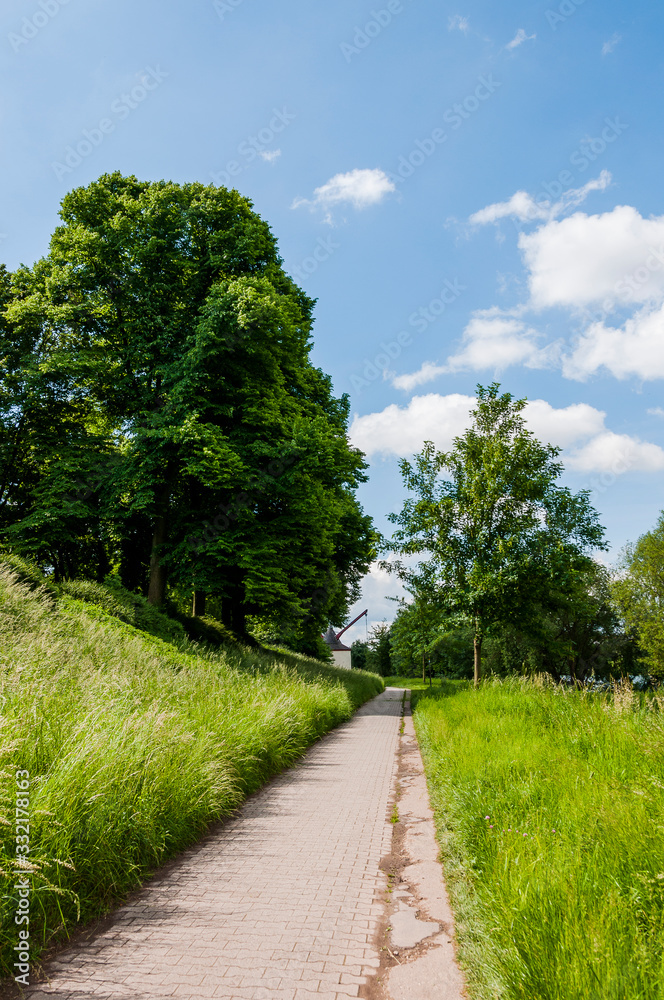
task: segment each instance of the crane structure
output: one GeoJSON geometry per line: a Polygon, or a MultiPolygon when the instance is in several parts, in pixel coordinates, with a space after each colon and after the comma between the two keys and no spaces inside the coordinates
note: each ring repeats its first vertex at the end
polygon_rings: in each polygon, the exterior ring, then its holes
{"type": "Polygon", "coordinates": [[[340,631],[336,633],[333,627],[330,625],[326,634],[320,637],[330,648],[335,665],[350,669],[351,665],[351,649],[341,642],[341,637],[347,630],[364,616],[368,614],[368,609],[366,609],[340,631]]]}
{"type": "Polygon", "coordinates": [[[338,642],[340,637],[350,628],[365,615],[368,615],[368,609],[366,609],[352,621],[344,628],[340,632],[335,635],[338,642]]]}

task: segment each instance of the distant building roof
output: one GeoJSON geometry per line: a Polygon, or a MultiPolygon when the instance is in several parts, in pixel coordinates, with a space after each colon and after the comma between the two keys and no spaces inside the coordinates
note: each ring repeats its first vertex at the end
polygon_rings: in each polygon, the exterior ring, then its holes
{"type": "Polygon", "coordinates": [[[330,625],[327,632],[323,637],[323,640],[327,643],[331,650],[340,651],[350,651],[350,647],[343,644],[336,636],[335,629],[330,625]]]}

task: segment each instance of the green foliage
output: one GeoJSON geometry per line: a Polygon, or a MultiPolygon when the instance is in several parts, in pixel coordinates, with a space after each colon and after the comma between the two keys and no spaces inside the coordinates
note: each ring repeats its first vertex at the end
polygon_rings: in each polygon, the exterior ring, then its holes
{"type": "Polygon", "coordinates": [[[626,547],[622,564],[612,586],[614,598],[627,627],[637,636],[648,669],[654,677],[664,678],[664,515],[662,513],[655,528],[641,537],[636,544],[626,547]]]}
{"type": "Polygon", "coordinates": [[[0,562],[5,566],[11,569],[20,583],[25,584],[32,590],[41,590],[55,598],[59,592],[57,587],[42,572],[34,563],[12,553],[0,551],[0,562]]]}
{"type": "Polygon", "coordinates": [[[163,612],[149,604],[143,596],[129,592],[116,580],[109,578],[104,585],[86,580],[65,581],[60,586],[61,592],[77,600],[94,604],[101,608],[108,614],[132,625],[137,629],[151,634],[170,642],[181,643],[185,637],[185,630],[180,623],[172,620],[163,612]]]}
{"type": "Polygon", "coordinates": [[[539,616],[528,631],[506,624],[486,642],[486,668],[492,673],[502,675],[511,672],[534,674],[545,670],[558,679],[564,673],[582,682],[592,674],[601,677],[621,676],[637,672],[637,650],[635,644],[625,633],[612,601],[610,576],[606,568],[595,562],[589,562],[587,572],[578,575],[574,587],[562,596],[554,595],[540,607],[539,616]]]}
{"type": "Polygon", "coordinates": [[[390,625],[384,622],[373,626],[367,641],[357,640],[351,644],[351,665],[353,669],[370,671],[384,677],[389,676],[392,672],[392,645],[390,625]]]}
{"type": "Polygon", "coordinates": [[[431,663],[433,645],[440,634],[441,612],[428,597],[426,590],[422,588],[415,599],[410,603],[403,602],[391,627],[392,657],[394,670],[405,675],[423,674],[423,663],[431,663]]]}
{"type": "MultiPolygon", "coordinates": [[[[578,574],[575,590],[562,595],[550,592],[546,601],[533,605],[527,629],[509,622],[495,626],[483,644],[484,669],[486,673],[502,676],[511,673],[527,675],[547,671],[557,678],[567,673],[581,682],[592,674],[601,677],[620,676],[637,672],[637,648],[624,631],[613,605],[608,571],[596,562],[588,561],[587,572],[578,574]]],[[[473,631],[471,626],[459,627],[455,616],[448,613],[444,607],[436,609],[419,593],[411,603],[402,605],[391,628],[394,668],[406,676],[422,675],[422,654],[428,668],[438,675],[450,678],[469,678],[473,676],[473,631]]]]}
{"type": "Polygon", "coordinates": [[[433,669],[443,677],[450,679],[468,679],[473,677],[473,635],[470,627],[442,631],[441,635],[434,641],[429,659],[433,669]]]}
{"type": "Polygon", "coordinates": [[[428,598],[428,592],[424,591],[417,594],[412,602],[402,604],[391,627],[392,663],[394,670],[403,676],[421,677],[423,673],[458,678],[472,677],[473,671],[473,638],[472,627],[458,627],[458,619],[448,614],[446,609],[428,598]]]}
{"type": "MultiPolygon", "coordinates": [[[[420,614],[435,622],[436,613],[464,625],[472,625],[476,650],[475,669],[479,680],[482,638],[509,623],[523,629],[537,627],[543,606],[551,604],[565,605],[583,589],[582,580],[591,563],[585,549],[603,547],[603,533],[585,490],[575,495],[556,484],[563,467],[556,460],[560,449],[540,443],[526,428],[522,414],[526,400],[516,400],[508,393],[499,395],[499,384],[478,387],[477,408],[472,411],[473,423],[446,454],[438,452],[430,441],[412,463],[400,463],[405,484],[411,494],[400,513],[389,517],[399,527],[386,547],[404,556],[426,553],[429,558],[414,571],[397,564],[397,570],[418,600],[420,614]],[[452,478],[441,478],[446,471],[452,478]]],[[[422,628],[424,643],[432,640],[427,628],[422,628]]]]}
{"type": "Polygon", "coordinates": [[[431,696],[421,692],[414,717],[432,798],[447,881],[455,911],[461,959],[468,973],[471,995],[478,1000],[598,1000],[630,998],[660,1000],[664,993],[664,751],[664,701],[635,694],[628,685],[619,686],[613,695],[589,695],[523,680],[485,682],[478,692],[451,683],[431,696]]]}
{"type": "Polygon", "coordinates": [[[428,677],[423,680],[421,675],[410,677],[411,676],[395,675],[384,678],[385,686],[400,688],[410,690],[411,694],[411,707],[415,707],[420,692],[425,690],[434,689],[448,689],[450,684],[454,682],[436,676],[428,677]]]}
{"type": "Polygon", "coordinates": [[[368,642],[360,640],[355,640],[351,646],[351,663],[352,669],[356,669],[363,670],[367,669],[367,665],[370,653],[368,642]]]}
{"type": "Polygon", "coordinates": [[[391,649],[391,640],[390,625],[385,622],[373,626],[369,635],[368,646],[368,652],[366,660],[366,669],[376,673],[383,677],[389,676],[392,672],[391,649]]]}
{"type": "Polygon", "coordinates": [[[375,534],[354,493],[366,477],[364,457],[347,443],[349,400],[334,398],[331,379],[310,363],[313,301],[284,273],[273,234],[238,192],[200,184],[146,183],[114,173],[66,195],[47,258],[10,276],[0,270],[0,444],[0,538],[61,580],[79,578],[102,580],[115,569],[128,590],[145,592],[153,605],[178,591],[197,591],[219,599],[224,626],[244,637],[247,617],[292,623],[294,645],[315,650],[324,622],[342,620],[374,553],[375,534]]]}
{"type": "Polygon", "coordinates": [[[190,640],[201,643],[205,643],[214,647],[221,647],[231,645],[239,641],[227,627],[214,618],[209,616],[193,617],[184,615],[180,613],[175,613],[176,619],[190,640]]]}
{"type": "Polygon", "coordinates": [[[322,638],[320,632],[312,629],[312,620],[319,620],[308,614],[304,619],[295,617],[286,618],[272,614],[247,617],[248,632],[251,641],[257,641],[261,646],[270,647],[287,648],[326,663],[333,663],[332,654],[329,647],[322,638]]]}
{"type": "Polygon", "coordinates": [[[384,688],[379,677],[357,671],[338,670],[294,654],[251,651],[234,645],[221,650],[162,640],[115,618],[125,599],[112,594],[111,615],[102,609],[104,597],[82,589],[83,601],[64,595],[55,606],[45,589],[32,589],[4,564],[0,566],[0,769],[0,974],[11,974],[17,935],[13,918],[18,900],[10,872],[15,866],[14,812],[17,768],[30,773],[30,849],[28,869],[33,891],[30,928],[33,958],[77,924],[99,916],[169,857],[197,839],[213,821],[232,813],[244,798],[280,770],[294,763],[311,743],[352,714],[358,706],[384,688]]]}

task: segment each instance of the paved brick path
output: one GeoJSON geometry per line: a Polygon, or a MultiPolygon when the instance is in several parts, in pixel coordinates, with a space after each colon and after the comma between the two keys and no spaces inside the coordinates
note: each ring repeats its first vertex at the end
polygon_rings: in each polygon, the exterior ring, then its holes
{"type": "Polygon", "coordinates": [[[358,996],[360,986],[379,964],[374,938],[383,907],[376,892],[385,886],[378,862],[390,851],[391,835],[388,807],[395,776],[402,691],[389,690],[368,704],[349,722],[318,743],[297,767],[285,773],[249,801],[240,813],[153,882],[117,913],[111,926],[89,944],[70,949],[47,967],[51,984],[29,989],[30,1000],[49,997],[64,1000],[177,997],[258,1000],[338,1000],[358,996]]]}

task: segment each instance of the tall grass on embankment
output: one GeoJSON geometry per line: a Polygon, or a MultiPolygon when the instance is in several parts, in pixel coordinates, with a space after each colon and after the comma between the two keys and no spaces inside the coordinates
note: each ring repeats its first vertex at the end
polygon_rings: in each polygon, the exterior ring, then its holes
{"type": "Polygon", "coordinates": [[[75,924],[98,916],[168,857],[197,839],[212,821],[229,814],[242,800],[280,770],[294,763],[313,741],[350,716],[358,706],[384,688],[377,676],[335,669],[293,654],[261,653],[234,647],[223,651],[195,646],[182,637],[165,641],[118,620],[99,606],[21,584],[7,566],[0,565],[0,877],[3,886],[0,907],[0,975],[11,975],[17,931],[13,918],[19,901],[11,871],[16,867],[14,816],[17,770],[30,772],[30,852],[25,866],[31,877],[30,933],[33,960],[43,946],[75,924]]]}
{"type": "Polygon", "coordinates": [[[448,885],[457,917],[461,959],[467,970],[472,998],[511,1000],[663,1000],[664,988],[664,700],[638,696],[624,685],[612,695],[592,695],[515,680],[487,683],[477,692],[464,685],[449,686],[446,692],[420,695],[414,716],[435,812],[448,885]]]}

